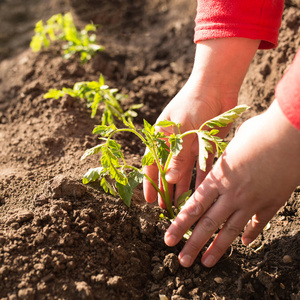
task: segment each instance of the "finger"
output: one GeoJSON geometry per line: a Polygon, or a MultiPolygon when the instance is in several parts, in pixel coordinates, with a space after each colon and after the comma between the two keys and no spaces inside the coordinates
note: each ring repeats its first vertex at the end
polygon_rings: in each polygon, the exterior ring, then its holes
{"type": "Polygon", "coordinates": [[[196,180],[195,187],[198,187],[203,181],[207,175],[210,171],[212,167],[215,155],[211,153],[209,153],[206,162],[206,171],[203,171],[200,169],[199,160],[197,161],[196,168],[196,180]]]}
{"type": "Polygon", "coordinates": [[[209,209],[203,216],[199,221],[193,231],[192,235],[186,243],[184,247],[179,255],[179,259],[180,263],[183,267],[187,267],[191,266],[194,261],[205,244],[224,222],[233,213],[234,209],[232,206],[228,206],[227,202],[224,198],[220,197],[209,209]]]}
{"type": "Polygon", "coordinates": [[[194,193],[184,206],[180,212],[170,226],[167,231],[165,235],[165,243],[169,246],[173,246],[179,242],[183,236],[187,231],[205,212],[211,205],[218,196],[218,190],[212,178],[208,177],[203,183],[202,185],[198,187],[194,193]]]}
{"type": "Polygon", "coordinates": [[[242,237],[242,240],[245,245],[249,245],[252,241],[254,241],[257,236],[262,232],[264,228],[272,217],[273,217],[276,212],[276,210],[272,210],[268,211],[265,207],[265,209],[260,211],[260,212],[253,216],[248,224],[244,233],[242,237]]]}
{"type": "Polygon", "coordinates": [[[181,180],[176,184],[176,188],[174,197],[174,201],[176,208],[177,206],[177,200],[183,193],[187,192],[190,188],[192,177],[193,168],[192,167],[189,171],[189,173],[185,174],[185,175],[182,180],[181,180]]]}
{"type": "MultiPolygon", "coordinates": [[[[148,179],[144,176],[143,181],[143,189],[145,200],[150,203],[152,203],[156,201],[157,197],[157,192],[156,190],[148,179]]],[[[158,185],[158,169],[156,165],[157,164],[153,164],[149,166],[145,166],[143,170],[145,174],[146,174],[152,179],[154,183],[158,185]]]]}
{"type": "Polygon", "coordinates": [[[249,219],[249,212],[243,214],[241,211],[237,211],[226,221],[221,230],[216,237],[209,247],[203,255],[201,261],[204,266],[209,267],[213,267],[226,251],[227,249],[241,232],[243,230],[249,219]]]}

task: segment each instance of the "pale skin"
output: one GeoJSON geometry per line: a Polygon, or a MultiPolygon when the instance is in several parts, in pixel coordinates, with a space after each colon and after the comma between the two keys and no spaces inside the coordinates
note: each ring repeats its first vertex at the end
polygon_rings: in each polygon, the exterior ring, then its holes
{"type": "MultiPolygon", "coordinates": [[[[197,168],[195,192],[165,233],[165,243],[169,246],[173,246],[179,242],[186,231],[194,224],[197,224],[191,237],[186,243],[179,255],[180,264],[184,267],[191,266],[201,250],[218,229],[223,227],[203,255],[201,261],[204,266],[211,267],[215,265],[238,235],[244,230],[241,241],[246,245],[252,242],[278,210],[287,200],[300,181],[300,131],[293,127],[282,112],[276,99],[266,112],[245,122],[240,128],[217,163],[211,168],[211,158],[209,161],[208,170],[205,174],[197,168]]],[[[259,41],[241,38],[228,38],[206,41],[197,46],[194,68],[188,82],[162,113],[158,120],[165,119],[182,124],[182,132],[192,129],[198,129],[203,122],[235,106],[239,90],[250,63],[259,45],[259,41]]],[[[174,201],[181,194],[189,189],[193,167],[198,155],[197,138],[190,137],[184,141],[184,146],[179,156],[174,158],[169,169],[167,179],[171,189],[175,186],[174,201]]],[[[145,179],[144,186],[145,199],[149,202],[155,202],[157,194],[145,179]]],[[[153,165],[146,168],[145,172],[153,179],[158,181],[157,167],[153,165]]],[[[225,136],[229,128],[225,128],[220,135],[225,136]]],[[[162,200],[158,198],[160,205],[164,207],[162,200]]]]}

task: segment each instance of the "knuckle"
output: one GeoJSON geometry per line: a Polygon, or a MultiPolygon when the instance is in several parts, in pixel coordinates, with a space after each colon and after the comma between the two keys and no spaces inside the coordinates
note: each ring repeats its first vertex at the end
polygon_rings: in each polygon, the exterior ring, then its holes
{"type": "Polygon", "coordinates": [[[226,251],[228,247],[229,246],[224,244],[222,245],[218,244],[215,242],[214,241],[213,248],[214,254],[215,256],[220,258],[226,251]]]}
{"type": "Polygon", "coordinates": [[[218,228],[219,227],[217,222],[208,216],[203,216],[203,217],[200,222],[201,226],[205,232],[211,233],[215,232],[218,228]]]}
{"type": "Polygon", "coordinates": [[[239,235],[242,230],[242,228],[239,228],[241,227],[235,225],[228,221],[224,224],[223,228],[224,232],[225,230],[227,234],[233,237],[235,237],[239,235]]]}
{"type": "Polygon", "coordinates": [[[189,253],[193,255],[191,256],[197,256],[197,254],[198,254],[200,250],[200,246],[197,242],[197,241],[191,238],[188,241],[186,247],[187,245],[188,251],[189,253]]]}
{"type": "Polygon", "coordinates": [[[188,201],[184,207],[184,212],[190,216],[191,217],[200,217],[204,211],[204,207],[202,203],[199,201],[195,199],[188,201]]]}

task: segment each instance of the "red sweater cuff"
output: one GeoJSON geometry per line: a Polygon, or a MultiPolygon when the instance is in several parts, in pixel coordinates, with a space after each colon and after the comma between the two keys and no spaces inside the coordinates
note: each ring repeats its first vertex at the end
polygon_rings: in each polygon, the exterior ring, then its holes
{"type": "Polygon", "coordinates": [[[284,0],[241,0],[237,1],[227,0],[198,0],[197,13],[195,21],[196,24],[195,29],[194,42],[196,43],[202,40],[229,37],[242,37],[261,40],[259,47],[261,49],[267,49],[277,47],[279,31],[284,4],[284,0]]]}
{"type": "Polygon", "coordinates": [[[300,51],[299,49],[296,55],[292,64],[288,70],[278,84],[276,88],[276,97],[279,104],[283,112],[292,124],[295,127],[300,130],[300,51]]]}

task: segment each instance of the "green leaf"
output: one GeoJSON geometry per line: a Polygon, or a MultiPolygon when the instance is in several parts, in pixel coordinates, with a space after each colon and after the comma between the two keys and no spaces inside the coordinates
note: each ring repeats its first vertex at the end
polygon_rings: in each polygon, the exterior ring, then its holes
{"type": "Polygon", "coordinates": [[[81,160],[85,159],[87,157],[92,155],[97,154],[100,152],[102,147],[106,145],[104,144],[100,144],[96,146],[93,146],[95,147],[89,149],[85,151],[81,158],[81,160]]]}
{"type": "Polygon", "coordinates": [[[121,159],[124,158],[123,154],[121,150],[121,145],[114,140],[110,139],[108,141],[108,146],[110,150],[114,156],[121,159]]]}
{"type": "Polygon", "coordinates": [[[183,141],[180,135],[171,134],[169,138],[170,148],[171,152],[175,155],[178,155],[180,152],[183,146],[182,145],[183,141]]]}
{"type": "Polygon", "coordinates": [[[96,126],[95,127],[93,131],[93,134],[100,134],[102,136],[108,136],[109,134],[115,130],[116,130],[116,126],[113,124],[109,125],[111,126],[104,125],[100,125],[96,126]]]}
{"type": "Polygon", "coordinates": [[[178,197],[177,202],[177,206],[180,211],[181,209],[188,200],[192,192],[192,190],[188,190],[190,191],[185,192],[178,197]]]}
{"type": "Polygon", "coordinates": [[[205,125],[206,125],[211,128],[218,127],[225,127],[239,117],[245,110],[249,109],[250,108],[246,105],[239,105],[232,109],[228,111],[227,111],[220,115],[206,122],[205,125]]]}
{"type": "Polygon", "coordinates": [[[155,126],[164,127],[176,126],[178,125],[174,122],[166,120],[162,120],[164,121],[160,121],[156,124],[155,125],[155,126]]]}
{"type": "Polygon", "coordinates": [[[129,107],[130,110],[134,110],[142,108],[144,105],[145,104],[142,103],[138,104],[134,104],[129,107]]]}
{"type": "Polygon", "coordinates": [[[102,188],[103,188],[106,193],[110,192],[110,194],[113,194],[111,195],[116,196],[116,192],[112,185],[107,181],[105,177],[102,177],[100,184],[102,188]]]}
{"type": "Polygon", "coordinates": [[[153,164],[155,160],[151,151],[147,151],[147,153],[143,156],[142,160],[142,164],[143,168],[145,166],[149,166],[153,164]]]}
{"type": "Polygon", "coordinates": [[[148,133],[152,136],[153,134],[154,136],[155,131],[155,127],[153,126],[144,119],[143,122],[144,120],[144,127],[143,132],[148,133]]]}
{"type": "Polygon", "coordinates": [[[125,120],[127,119],[123,118],[123,122],[125,126],[129,127],[131,129],[136,130],[134,124],[133,124],[131,119],[125,120]]]}
{"type": "Polygon", "coordinates": [[[112,179],[114,179],[118,182],[124,185],[128,184],[128,180],[126,176],[122,171],[118,170],[120,166],[118,159],[110,149],[106,147],[103,147],[102,150],[101,164],[104,169],[108,171],[112,179]]]}
{"type": "Polygon", "coordinates": [[[167,145],[165,140],[157,139],[157,153],[161,163],[164,164],[166,161],[169,155],[169,147],[167,145]]]}
{"type": "Polygon", "coordinates": [[[215,135],[219,133],[219,130],[215,129],[212,130],[208,133],[211,135],[215,135]]]}
{"type": "Polygon", "coordinates": [[[84,183],[82,184],[86,184],[92,181],[96,181],[102,174],[103,169],[102,167],[98,167],[96,168],[92,168],[90,169],[84,174],[82,182],[84,183]]]}
{"type": "Polygon", "coordinates": [[[50,89],[43,97],[46,99],[51,98],[58,99],[62,97],[62,96],[66,93],[60,90],[54,89],[50,89]]]}
{"type": "Polygon", "coordinates": [[[128,183],[125,185],[121,184],[117,182],[116,185],[119,194],[124,203],[129,207],[130,207],[132,195],[133,195],[133,192],[137,185],[142,182],[143,178],[143,173],[139,172],[141,171],[136,171],[131,172],[128,177],[128,183]]]}
{"type": "Polygon", "coordinates": [[[205,172],[206,170],[206,161],[208,157],[208,152],[214,153],[213,152],[213,146],[202,132],[201,131],[198,135],[199,145],[199,166],[201,170],[205,172]]]}
{"type": "Polygon", "coordinates": [[[129,184],[125,185],[121,184],[117,182],[116,183],[116,187],[118,191],[118,193],[123,201],[126,205],[126,206],[130,207],[132,195],[133,195],[133,191],[130,186],[129,184]]]}

